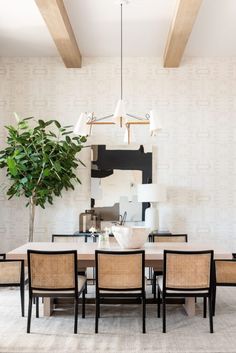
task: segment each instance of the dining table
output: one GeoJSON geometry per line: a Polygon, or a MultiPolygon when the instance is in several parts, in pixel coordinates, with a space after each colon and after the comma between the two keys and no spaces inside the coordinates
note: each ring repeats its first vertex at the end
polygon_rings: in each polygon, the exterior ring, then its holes
{"type": "MultiPolygon", "coordinates": [[[[98,243],[88,242],[81,243],[73,242],[29,242],[6,253],[6,259],[25,260],[25,266],[27,266],[27,250],[55,251],[72,250],[77,250],[78,270],[91,267],[95,267],[95,250],[99,248],[98,243]]],[[[192,242],[182,243],[146,242],[142,249],[145,250],[145,267],[157,267],[163,259],[164,250],[196,251],[209,250],[214,250],[214,259],[232,259],[232,253],[222,244],[220,245],[213,242],[192,242]]],[[[185,298],[184,308],[189,316],[195,316],[195,298],[188,297],[190,298],[185,298]]],[[[44,298],[44,316],[50,316],[53,311],[53,298],[44,298]]],[[[129,251],[132,249],[121,249],[118,243],[111,243],[109,248],[106,250],[113,251],[129,251]]]]}

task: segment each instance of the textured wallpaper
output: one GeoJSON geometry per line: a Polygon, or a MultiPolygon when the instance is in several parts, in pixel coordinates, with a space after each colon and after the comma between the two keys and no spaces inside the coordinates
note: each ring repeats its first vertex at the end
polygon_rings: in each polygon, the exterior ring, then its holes
{"type": "MultiPolygon", "coordinates": [[[[166,185],[168,193],[168,202],[160,206],[160,226],[175,232],[188,232],[191,241],[216,241],[219,245],[223,244],[236,252],[236,58],[219,59],[215,58],[200,59],[194,58],[186,58],[179,69],[164,69],[158,58],[124,58],[124,94],[128,112],[143,115],[153,107],[158,110],[163,128],[155,138],[149,138],[148,127],[135,129],[136,143],[157,144],[154,173],[159,182],[166,185]]],[[[0,58],[0,147],[4,146],[5,135],[4,125],[14,123],[13,112],[26,116],[48,119],[54,118],[66,124],[74,124],[81,111],[93,111],[100,115],[106,115],[113,112],[119,95],[120,84],[119,77],[119,58],[84,58],[83,69],[65,69],[59,58],[0,58]]],[[[62,198],[56,198],[53,206],[48,206],[46,210],[37,209],[36,216],[35,240],[42,241],[50,240],[52,232],[72,232],[78,229],[79,213],[89,207],[90,189],[90,151],[88,147],[82,151],[81,158],[87,166],[77,170],[82,182],[75,191],[65,192],[62,198]]],[[[8,183],[4,171],[0,170],[0,251],[7,251],[26,242],[28,229],[28,210],[24,207],[26,199],[16,199],[8,201],[4,191],[8,183]]],[[[88,144],[95,143],[119,144],[123,142],[123,131],[113,127],[96,127],[88,144]]]]}

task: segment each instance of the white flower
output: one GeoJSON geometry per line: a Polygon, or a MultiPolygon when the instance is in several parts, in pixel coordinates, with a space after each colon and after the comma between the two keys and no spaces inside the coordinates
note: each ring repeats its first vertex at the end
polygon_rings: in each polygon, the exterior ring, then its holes
{"type": "Polygon", "coordinates": [[[93,233],[97,232],[97,229],[95,227],[91,227],[89,230],[89,232],[93,233]]]}

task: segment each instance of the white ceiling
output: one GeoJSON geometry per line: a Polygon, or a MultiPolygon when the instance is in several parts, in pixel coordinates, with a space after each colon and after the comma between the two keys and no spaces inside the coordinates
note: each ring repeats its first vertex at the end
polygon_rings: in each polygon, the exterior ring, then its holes
{"type": "MultiPolygon", "coordinates": [[[[64,0],[72,26],[74,30],[81,52],[83,56],[117,56],[120,52],[120,10],[119,1],[115,0],[64,0]]],[[[35,0],[0,0],[0,56],[54,56],[58,55],[53,41],[34,1],[35,0]]],[[[124,56],[162,56],[163,54],[169,27],[177,0],[131,0],[130,5],[124,5],[123,17],[124,21],[123,31],[124,35],[124,56]]],[[[201,9],[185,52],[189,56],[236,56],[236,22],[235,18],[236,10],[236,0],[204,0],[201,9]]]]}

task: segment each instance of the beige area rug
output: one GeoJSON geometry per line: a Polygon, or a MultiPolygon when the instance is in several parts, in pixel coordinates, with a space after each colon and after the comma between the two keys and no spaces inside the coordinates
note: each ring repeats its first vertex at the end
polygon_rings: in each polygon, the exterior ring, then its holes
{"type": "Polygon", "coordinates": [[[41,309],[41,317],[37,320],[33,311],[31,334],[26,334],[26,323],[27,319],[20,316],[20,299],[18,289],[8,289],[0,288],[0,353],[76,353],[80,352],[119,353],[126,352],[130,353],[143,352],[148,353],[155,352],[172,353],[176,352],[181,353],[236,353],[236,288],[220,288],[218,292],[216,314],[214,321],[214,334],[209,334],[209,324],[208,319],[202,319],[202,303],[197,304],[197,315],[193,318],[187,317],[182,307],[175,305],[169,305],[167,313],[167,334],[162,334],[161,319],[156,318],[156,305],[147,305],[147,334],[141,334],[141,312],[138,305],[128,305],[104,306],[101,312],[102,316],[99,323],[99,334],[94,335],[94,305],[87,305],[86,319],[79,318],[79,327],[77,336],[73,334],[73,313],[71,309],[59,310],[50,318],[42,317],[42,304],[41,309]]]}

